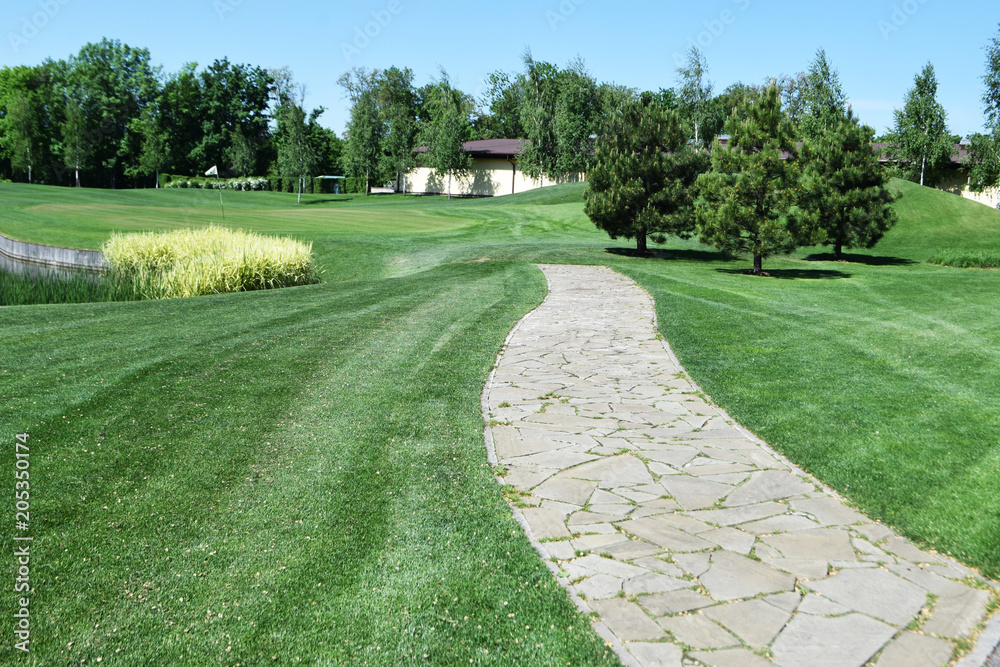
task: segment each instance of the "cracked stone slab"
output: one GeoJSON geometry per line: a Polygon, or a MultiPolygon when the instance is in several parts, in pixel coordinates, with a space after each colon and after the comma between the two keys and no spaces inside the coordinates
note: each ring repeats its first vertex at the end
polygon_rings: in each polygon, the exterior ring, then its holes
{"type": "Polygon", "coordinates": [[[808,483],[798,476],[787,472],[767,470],[752,475],[750,480],[731,494],[722,505],[726,507],[734,507],[753,504],[782,499],[810,492],[815,490],[814,485],[808,483]]]}
{"type": "Polygon", "coordinates": [[[739,640],[718,625],[702,615],[693,614],[684,616],[661,618],[658,622],[663,629],[669,632],[680,642],[697,649],[717,649],[740,646],[739,640]]]}
{"type": "Polygon", "coordinates": [[[809,587],[830,600],[849,608],[885,621],[900,627],[904,627],[916,618],[927,601],[927,591],[916,585],[884,570],[844,570],[826,580],[810,582],[809,587]]]}
{"type": "Polygon", "coordinates": [[[666,643],[649,643],[633,642],[626,644],[626,650],[644,667],[683,667],[683,650],[674,644],[666,643]]]}
{"type": "Polygon", "coordinates": [[[803,614],[796,616],[779,636],[772,648],[776,663],[782,667],[860,667],[866,663],[899,632],[891,626],[861,614],[853,613],[839,618],[825,618],[803,614]]]}
{"type": "Polygon", "coordinates": [[[697,536],[690,534],[657,520],[657,516],[633,520],[618,524],[622,531],[673,552],[698,552],[713,548],[714,544],[697,536]]]}
{"type": "Polygon", "coordinates": [[[851,542],[849,534],[846,530],[828,529],[813,530],[769,536],[761,538],[763,542],[777,550],[787,559],[796,560],[811,560],[818,561],[827,560],[850,561],[858,560],[851,542]]]}
{"type": "Polygon", "coordinates": [[[707,509],[734,490],[732,486],[700,479],[693,477],[679,476],[677,477],[664,477],[659,481],[667,491],[684,509],[693,510],[707,509]]]}
{"type": "Polygon", "coordinates": [[[704,610],[704,615],[722,625],[752,648],[765,649],[770,645],[792,617],[792,613],[779,608],[759,599],[749,601],[717,606],[704,610]]]}
{"type": "Polygon", "coordinates": [[[910,632],[906,632],[886,648],[876,663],[874,667],[939,667],[950,662],[954,647],[951,643],[944,640],[910,632]]]}
{"type": "Polygon", "coordinates": [[[769,667],[774,664],[747,650],[740,648],[715,651],[710,652],[704,651],[698,651],[691,653],[692,657],[710,667],[769,667]]]}
{"type": "Polygon", "coordinates": [[[656,616],[663,616],[669,614],[678,614],[705,608],[714,605],[715,601],[688,588],[657,595],[642,596],[638,598],[638,602],[656,616]]]}
{"type": "Polygon", "coordinates": [[[951,593],[942,596],[937,600],[931,620],[924,626],[925,632],[951,637],[967,637],[984,618],[987,604],[990,597],[987,591],[965,588],[965,590],[951,593]]]}
{"type": "Polygon", "coordinates": [[[645,613],[638,605],[619,598],[591,602],[591,607],[598,613],[602,620],[617,637],[624,641],[656,641],[663,638],[663,629],[645,613]]]}
{"type": "Polygon", "coordinates": [[[638,486],[653,483],[653,479],[643,463],[631,454],[616,457],[600,459],[575,467],[567,475],[579,479],[597,481],[601,489],[611,489],[622,486],[638,486]]]}
{"type": "Polygon", "coordinates": [[[565,477],[557,474],[532,491],[538,497],[564,502],[582,507],[587,503],[597,486],[595,482],[565,477]]]}
{"type": "Polygon", "coordinates": [[[731,552],[720,551],[711,554],[711,568],[698,579],[714,599],[721,601],[729,601],[755,597],[759,595],[794,590],[795,578],[766,565],[731,552]]]}

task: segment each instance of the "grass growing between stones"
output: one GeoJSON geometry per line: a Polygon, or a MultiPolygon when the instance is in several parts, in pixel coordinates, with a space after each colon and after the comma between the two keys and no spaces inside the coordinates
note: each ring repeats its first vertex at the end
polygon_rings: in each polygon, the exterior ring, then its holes
{"type": "MultiPolygon", "coordinates": [[[[509,328],[544,297],[544,279],[531,262],[603,264],[636,278],[656,299],[660,329],[694,379],[737,419],[876,518],[993,575],[1000,574],[1000,323],[1000,275],[926,264],[939,248],[1000,249],[1000,213],[954,196],[899,183],[901,224],[876,248],[834,263],[823,247],[765,261],[771,279],[738,275],[749,260],[729,261],[695,242],[673,241],[641,259],[596,231],[582,213],[581,185],[497,200],[446,202],[436,198],[317,198],[296,212],[282,195],[237,192],[227,198],[227,224],[270,234],[292,234],[311,242],[326,285],[160,302],[17,307],[0,310],[0,420],[10,435],[28,430],[32,448],[33,620],[37,644],[27,662],[112,661],[123,664],[307,662],[351,663],[601,664],[612,660],[520,533],[486,464],[479,393],[509,328]]],[[[11,205],[0,232],[29,241],[96,248],[114,231],[166,230],[222,223],[200,191],[115,193],[0,185],[0,198],[11,205]]],[[[3,599],[0,612],[11,617],[12,599],[3,599]]]]}

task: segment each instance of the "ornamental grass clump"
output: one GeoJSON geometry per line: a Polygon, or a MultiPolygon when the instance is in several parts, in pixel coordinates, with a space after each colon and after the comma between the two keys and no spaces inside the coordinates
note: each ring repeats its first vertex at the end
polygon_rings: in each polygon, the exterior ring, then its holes
{"type": "Polygon", "coordinates": [[[319,282],[313,263],[311,245],[290,239],[231,230],[212,226],[204,229],[157,233],[114,234],[101,248],[111,266],[132,276],[137,291],[147,298],[175,298],[306,285],[319,282]]]}
{"type": "Polygon", "coordinates": [[[1000,269],[1000,252],[976,251],[940,251],[927,261],[932,264],[960,268],[1000,269]]]}

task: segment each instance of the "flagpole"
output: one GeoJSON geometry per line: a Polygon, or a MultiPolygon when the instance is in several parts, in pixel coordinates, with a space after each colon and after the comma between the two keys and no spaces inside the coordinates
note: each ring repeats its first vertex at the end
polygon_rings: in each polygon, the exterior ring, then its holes
{"type": "MultiPolygon", "coordinates": [[[[220,206],[222,210],[222,216],[224,222],[226,220],[225,216],[223,199],[222,194],[222,189],[220,186],[219,190],[220,196],[220,206]]],[[[221,178],[216,171],[217,182],[221,185],[221,178]]]]}
{"type": "MultiPolygon", "coordinates": [[[[207,171],[205,175],[208,176],[215,175],[217,178],[217,183],[221,186],[221,177],[218,171],[217,164],[207,171]]],[[[220,201],[220,206],[222,210],[222,217],[225,222],[225,216],[223,199],[222,194],[222,188],[223,187],[219,187],[220,201]]]]}

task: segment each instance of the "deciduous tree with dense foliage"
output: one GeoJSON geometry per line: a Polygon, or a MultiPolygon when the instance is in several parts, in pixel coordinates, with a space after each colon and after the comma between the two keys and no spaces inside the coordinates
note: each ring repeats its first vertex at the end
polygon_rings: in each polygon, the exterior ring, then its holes
{"type": "Polygon", "coordinates": [[[588,175],[588,186],[585,192],[585,211],[597,227],[605,231],[613,238],[635,239],[638,253],[647,253],[647,237],[660,242],[666,234],[688,238],[695,230],[694,205],[696,179],[708,166],[707,155],[692,148],[688,140],[687,127],[675,111],[667,108],[648,93],[626,104],[606,135],[598,140],[594,163],[588,175]]]}
{"type": "Polygon", "coordinates": [[[343,159],[345,168],[353,177],[365,177],[365,195],[371,192],[371,180],[380,176],[380,169],[383,163],[383,155],[382,144],[384,136],[384,126],[378,104],[375,86],[379,71],[369,72],[363,69],[356,69],[352,72],[346,73],[339,79],[340,86],[344,87],[352,104],[347,130],[347,140],[344,148],[343,159]]]}
{"type": "Polygon", "coordinates": [[[438,174],[447,177],[447,197],[451,200],[451,184],[454,177],[464,175],[471,165],[471,157],[464,150],[464,143],[471,139],[472,126],[469,117],[472,110],[472,101],[465,94],[451,86],[446,72],[442,70],[438,84],[427,102],[433,111],[432,120],[424,129],[423,138],[427,146],[426,164],[438,174]]]}
{"type": "Polygon", "coordinates": [[[305,181],[313,175],[317,159],[317,151],[312,144],[306,114],[301,105],[295,101],[289,100],[280,108],[280,138],[278,148],[278,161],[279,171],[284,179],[296,179],[297,203],[300,204],[305,181]]]}
{"type": "Polygon", "coordinates": [[[983,78],[986,88],[983,99],[987,127],[992,131],[988,134],[977,133],[970,137],[971,142],[969,159],[970,167],[970,190],[981,192],[989,188],[1000,186],[1000,32],[986,48],[987,57],[986,72],[983,78]]]}
{"type": "Polygon", "coordinates": [[[684,66],[677,69],[680,85],[680,103],[682,112],[688,120],[692,127],[695,144],[707,146],[714,140],[714,136],[706,136],[704,129],[710,116],[713,84],[708,78],[708,65],[703,53],[696,46],[691,46],[684,66]]]}
{"type": "Polygon", "coordinates": [[[405,191],[405,178],[415,165],[414,146],[418,130],[416,113],[417,107],[416,94],[413,87],[413,74],[411,70],[392,67],[379,73],[375,83],[375,93],[383,123],[383,156],[381,172],[394,177],[398,187],[405,191]]]}
{"type": "Polygon", "coordinates": [[[711,171],[698,178],[698,184],[703,200],[698,208],[699,236],[702,241],[730,254],[748,253],[753,255],[753,275],[763,275],[763,259],[776,253],[790,252],[800,245],[813,242],[816,235],[808,223],[796,212],[799,194],[799,168],[790,124],[782,111],[778,87],[774,83],[756,99],[746,100],[727,121],[726,130],[731,137],[726,148],[716,141],[711,154],[711,171]]]}
{"type": "Polygon", "coordinates": [[[859,123],[849,111],[838,119],[831,117],[819,135],[805,142],[801,155],[804,166],[804,183],[800,206],[811,213],[814,223],[825,235],[824,243],[833,245],[837,261],[843,260],[843,248],[873,247],[896,222],[897,216],[891,205],[894,200],[893,193],[886,188],[888,177],[873,149],[874,130],[859,123]]]}
{"type": "Polygon", "coordinates": [[[894,111],[895,122],[890,149],[891,154],[912,179],[924,185],[928,170],[933,170],[949,161],[954,152],[954,142],[947,128],[947,114],[937,99],[938,84],[933,65],[929,62],[916,77],[914,87],[907,92],[903,108],[894,111]]]}
{"type": "Polygon", "coordinates": [[[832,68],[823,49],[819,49],[807,72],[801,94],[802,111],[798,120],[802,139],[816,139],[824,135],[827,131],[840,124],[847,111],[847,98],[842,88],[838,72],[832,68]]]}
{"type": "Polygon", "coordinates": [[[558,98],[558,68],[549,63],[534,60],[529,49],[523,56],[526,72],[521,80],[523,86],[521,120],[527,141],[520,156],[519,165],[522,171],[530,177],[540,179],[557,171],[558,153],[558,140],[555,128],[556,107],[558,98]]]}

